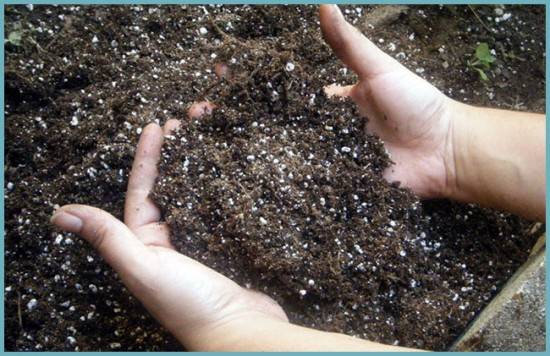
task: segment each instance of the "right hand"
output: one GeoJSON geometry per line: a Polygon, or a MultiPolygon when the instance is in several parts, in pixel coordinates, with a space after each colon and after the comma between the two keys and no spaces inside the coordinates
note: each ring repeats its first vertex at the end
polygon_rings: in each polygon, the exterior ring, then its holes
{"type": "Polygon", "coordinates": [[[320,21],[324,38],[341,60],[358,75],[359,81],[354,85],[343,87],[333,85],[326,88],[327,95],[350,96],[358,105],[361,113],[368,117],[367,130],[378,135],[383,141],[394,163],[384,173],[385,178],[391,182],[399,181],[401,185],[409,188],[423,198],[445,197],[454,184],[455,176],[452,122],[450,115],[454,102],[429,83],[410,71],[381,50],[346,21],[336,5],[320,5],[320,21]]]}

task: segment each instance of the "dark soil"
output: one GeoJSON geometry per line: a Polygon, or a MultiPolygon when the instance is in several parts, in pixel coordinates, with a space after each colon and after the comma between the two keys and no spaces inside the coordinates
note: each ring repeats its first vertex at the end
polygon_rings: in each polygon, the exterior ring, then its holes
{"type": "MultiPolygon", "coordinates": [[[[141,127],[153,120],[182,119],[182,128],[164,145],[160,179],[154,194],[175,234],[172,238],[178,249],[250,287],[260,289],[277,299],[295,322],[393,344],[445,350],[525,259],[538,234],[532,225],[514,216],[443,201],[421,202],[413,194],[383,181],[379,174],[389,163],[380,140],[363,132],[364,123],[350,102],[325,99],[321,87],[332,82],[352,83],[354,79],[321,40],[316,7],[140,6],[34,6],[7,6],[5,32],[22,31],[21,44],[6,43],[6,227],[5,334],[7,350],[173,350],[181,348],[138,304],[94,251],[75,236],[54,231],[48,221],[54,206],[74,202],[96,205],[121,217],[127,176],[141,127]],[[193,101],[212,99],[219,106],[212,115],[196,121],[186,120],[186,110],[193,101]],[[213,72],[214,65],[223,62],[230,63],[232,76],[220,81],[213,72]]],[[[510,18],[494,22],[496,7],[422,6],[388,14],[375,7],[345,7],[346,15],[392,55],[457,99],[490,106],[544,111],[544,6],[504,7],[510,18]],[[465,65],[480,40],[497,49],[497,61],[485,84],[465,65]],[[486,26],[498,28],[498,33],[488,33],[486,26]]]]}

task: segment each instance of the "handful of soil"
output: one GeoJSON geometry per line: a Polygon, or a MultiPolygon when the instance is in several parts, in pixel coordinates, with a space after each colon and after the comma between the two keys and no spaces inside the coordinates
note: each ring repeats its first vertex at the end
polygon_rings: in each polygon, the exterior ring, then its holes
{"type": "Polygon", "coordinates": [[[154,198],[162,209],[173,234],[173,242],[179,251],[202,262],[244,285],[264,291],[292,310],[293,318],[304,324],[367,336],[369,330],[388,326],[386,314],[380,305],[393,301],[402,285],[409,286],[423,256],[412,244],[419,232],[414,223],[418,218],[418,200],[412,193],[388,184],[380,174],[390,163],[381,141],[365,132],[365,120],[358,115],[353,104],[347,100],[327,99],[317,72],[307,73],[289,59],[290,54],[267,47],[256,50],[233,52],[228,60],[231,78],[220,83],[212,94],[218,107],[210,116],[183,122],[180,130],[166,140],[154,198]],[[413,267],[407,271],[396,270],[393,260],[413,267]]]}
{"type": "MultiPolygon", "coordinates": [[[[256,40],[254,46],[228,39],[219,50],[221,62],[228,64],[229,74],[198,99],[210,98],[218,106],[211,115],[183,122],[181,128],[165,141],[160,166],[160,175],[153,195],[172,231],[172,242],[179,251],[211,267],[244,286],[263,291],[281,304],[293,322],[326,330],[343,332],[372,340],[418,347],[437,347],[450,341],[449,334],[454,325],[464,325],[472,315],[462,311],[467,309],[445,277],[446,270],[432,260],[441,243],[427,239],[431,224],[415,194],[384,181],[382,173],[391,163],[380,139],[365,132],[365,122],[349,100],[327,98],[323,91],[323,70],[317,67],[315,60],[331,52],[313,37],[310,49],[287,49],[284,41],[256,40]],[[445,335],[448,339],[428,339],[428,335],[445,335]]],[[[480,302],[474,293],[472,304],[480,302]]],[[[458,278],[464,284],[468,275],[458,278]]],[[[462,285],[462,292],[472,290],[462,285]]]]}

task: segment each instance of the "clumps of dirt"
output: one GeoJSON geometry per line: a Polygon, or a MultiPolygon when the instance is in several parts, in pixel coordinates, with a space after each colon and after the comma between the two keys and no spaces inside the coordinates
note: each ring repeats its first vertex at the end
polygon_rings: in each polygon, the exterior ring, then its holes
{"type": "MultiPolygon", "coordinates": [[[[212,114],[199,119],[184,120],[180,129],[167,139],[163,149],[159,177],[153,195],[172,231],[172,242],[179,251],[202,262],[247,287],[260,290],[277,300],[290,315],[292,321],[303,325],[355,335],[371,340],[414,347],[444,348],[469,321],[472,315],[465,310],[477,312],[491,292],[488,285],[475,289],[470,269],[486,270],[485,262],[495,251],[484,246],[477,254],[483,257],[476,261],[457,252],[433,253],[452,241],[438,242],[437,226],[450,218],[433,221],[423,210],[419,199],[410,192],[388,183],[382,177],[383,170],[391,164],[381,141],[365,131],[366,120],[359,115],[350,100],[326,98],[322,88],[326,83],[318,62],[326,59],[326,49],[319,45],[318,33],[305,32],[293,48],[294,33],[279,34],[277,39],[246,40],[231,38],[217,28],[225,40],[218,50],[220,63],[227,63],[229,74],[211,86],[201,99],[209,98],[217,105],[212,114]],[[461,268],[446,268],[450,260],[461,268]]],[[[485,212],[477,218],[485,227],[491,219],[492,213],[485,212]]],[[[507,261],[494,260],[489,267],[506,270],[507,261]]],[[[460,252],[473,243],[461,239],[456,247],[460,252]]],[[[512,254],[524,259],[526,251],[514,246],[512,254]]],[[[511,244],[529,244],[528,240],[519,239],[511,244]]],[[[463,233],[473,237],[473,225],[463,233]]]]}

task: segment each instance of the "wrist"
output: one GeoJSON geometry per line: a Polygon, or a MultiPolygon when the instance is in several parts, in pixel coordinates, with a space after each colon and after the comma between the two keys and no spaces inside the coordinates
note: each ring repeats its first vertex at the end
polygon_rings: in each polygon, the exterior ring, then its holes
{"type": "Polygon", "coordinates": [[[265,324],[289,325],[288,317],[280,305],[266,295],[257,291],[246,289],[241,289],[237,298],[238,302],[231,303],[225,306],[224,312],[217,315],[224,315],[210,322],[197,325],[191,329],[184,335],[176,336],[189,350],[204,351],[238,351],[240,344],[244,347],[250,342],[254,345],[254,334],[256,326],[267,325],[265,324]]]}
{"type": "Polygon", "coordinates": [[[250,311],[234,317],[219,321],[219,322],[196,329],[191,337],[186,338],[186,340],[180,340],[186,347],[190,351],[212,352],[213,351],[267,351],[261,340],[265,339],[265,330],[272,329],[278,329],[282,330],[291,325],[288,321],[259,312],[255,311],[250,311]]]}
{"type": "Polygon", "coordinates": [[[475,201],[474,197],[480,193],[475,189],[481,179],[477,173],[482,168],[478,166],[481,164],[478,158],[481,148],[478,141],[479,137],[478,132],[483,124],[482,109],[450,99],[449,110],[450,120],[448,152],[446,160],[447,174],[447,181],[442,197],[463,202],[471,202],[475,201]]]}
{"type": "Polygon", "coordinates": [[[467,177],[469,171],[468,167],[471,160],[472,144],[471,129],[472,125],[471,120],[475,113],[476,107],[453,100],[449,99],[448,109],[449,119],[449,131],[447,139],[447,146],[445,158],[446,176],[445,187],[441,195],[444,198],[461,201],[469,201],[469,195],[470,195],[468,182],[470,178],[467,177]]]}

